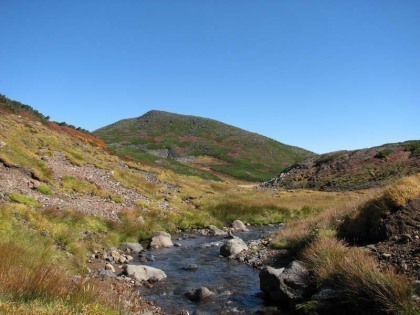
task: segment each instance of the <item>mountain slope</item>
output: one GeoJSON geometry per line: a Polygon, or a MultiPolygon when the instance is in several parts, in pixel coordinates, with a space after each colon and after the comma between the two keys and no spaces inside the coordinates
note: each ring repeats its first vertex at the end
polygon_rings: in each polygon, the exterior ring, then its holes
{"type": "Polygon", "coordinates": [[[341,151],[324,154],[316,157],[312,157],[287,169],[278,176],[262,184],[261,187],[279,187],[289,189],[306,188],[333,191],[338,190],[345,190],[364,189],[388,184],[391,180],[420,172],[420,141],[416,140],[401,143],[389,144],[371,148],[351,151],[341,151]]]}
{"type": "Polygon", "coordinates": [[[122,120],[93,132],[93,134],[104,140],[108,146],[118,152],[135,158],[139,152],[146,152],[162,158],[171,158],[191,165],[198,164],[205,168],[239,178],[249,180],[266,180],[283,169],[314,154],[303,149],[283,144],[269,138],[234,127],[214,120],[193,116],[188,116],[159,111],[151,111],[137,118],[122,120]],[[212,157],[213,159],[202,159],[203,156],[212,157]]]}

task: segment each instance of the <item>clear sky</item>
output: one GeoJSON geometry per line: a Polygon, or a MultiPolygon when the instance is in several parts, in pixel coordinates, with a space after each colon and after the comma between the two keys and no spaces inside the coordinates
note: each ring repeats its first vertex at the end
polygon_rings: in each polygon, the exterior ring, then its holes
{"type": "Polygon", "coordinates": [[[320,153],[344,149],[353,149],[420,138],[420,1],[356,0],[347,1],[247,0],[126,0],[122,1],[108,0],[0,0],[0,93],[33,107],[57,121],[63,121],[92,130],[124,118],[137,117],[152,109],[156,109],[211,118],[262,134],[285,143],[299,146],[320,153]]]}

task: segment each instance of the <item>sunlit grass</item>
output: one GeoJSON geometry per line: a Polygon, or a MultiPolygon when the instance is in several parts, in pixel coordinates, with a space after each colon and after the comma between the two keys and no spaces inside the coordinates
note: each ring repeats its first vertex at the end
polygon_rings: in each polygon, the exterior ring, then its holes
{"type": "Polygon", "coordinates": [[[412,289],[409,281],[406,277],[397,275],[390,270],[386,269],[379,270],[375,259],[369,255],[364,250],[353,247],[348,247],[342,242],[330,237],[324,237],[314,243],[303,253],[305,261],[314,274],[317,281],[318,286],[326,285],[334,287],[343,291],[341,303],[349,310],[353,309],[355,312],[359,310],[375,312],[387,314],[417,314],[412,299],[412,289]]]}

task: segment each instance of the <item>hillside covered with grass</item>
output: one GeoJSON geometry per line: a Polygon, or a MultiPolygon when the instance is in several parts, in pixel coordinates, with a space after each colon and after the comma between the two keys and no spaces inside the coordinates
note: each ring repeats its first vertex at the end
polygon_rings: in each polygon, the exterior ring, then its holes
{"type": "Polygon", "coordinates": [[[356,194],[296,192],[275,194],[238,186],[237,182],[208,180],[197,176],[180,174],[160,165],[128,160],[112,154],[101,140],[80,130],[51,122],[24,108],[17,111],[0,104],[0,247],[2,254],[0,261],[0,313],[5,314],[118,314],[122,312],[141,312],[151,307],[122,282],[98,282],[97,271],[86,258],[123,242],[146,240],[156,231],[166,231],[170,232],[205,227],[211,224],[222,227],[237,219],[253,224],[265,224],[289,221],[310,216],[336,204],[347,203],[356,194]],[[121,304],[121,299],[129,302],[121,304]]]}
{"type": "Polygon", "coordinates": [[[280,171],[314,154],[304,149],[287,145],[257,134],[253,133],[213,120],[199,117],[182,115],[159,111],[151,111],[137,118],[122,120],[95,131],[94,134],[105,141],[109,147],[119,153],[141,161],[146,159],[155,161],[162,158],[180,161],[191,166],[200,167],[213,171],[229,175],[233,177],[253,181],[261,181],[269,179],[280,171]],[[203,158],[211,156],[211,160],[203,158]]]}
{"type": "Polygon", "coordinates": [[[333,152],[309,158],[302,162],[296,164],[285,170],[279,175],[261,185],[263,187],[275,187],[287,189],[311,189],[331,191],[364,189],[386,185],[402,177],[411,175],[420,172],[420,140],[413,140],[400,143],[385,144],[381,146],[358,150],[333,152]]]}
{"type": "MultiPolygon", "coordinates": [[[[181,232],[196,228],[205,228],[211,225],[223,227],[238,219],[250,224],[286,223],[284,228],[270,238],[273,250],[287,251],[292,257],[301,259],[314,275],[311,279],[319,288],[331,286],[343,293],[340,306],[356,312],[372,306],[381,311],[377,314],[416,314],[418,308],[413,301],[411,279],[418,276],[416,269],[418,237],[419,176],[414,175],[385,188],[353,191],[323,191],[299,189],[291,190],[256,189],[232,179],[218,181],[173,170],[163,165],[139,159],[128,159],[112,153],[103,141],[92,135],[63,124],[56,124],[24,107],[7,107],[0,103],[0,256],[0,314],[141,314],[145,312],[159,314],[160,310],[145,302],[127,281],[105,281],[97,276],[104,264],[103,260],[96,266],[90,257],[102,256],[107,248],[115,248],[123,242],[137,242],[149,239],[155,231],[181,232]],[[371,253],[363,246],[374,242],[375,250],[371,253]]],[[[314,300],[302,305],[300,311],[312,315],[317,309],[314,300]]],[[[416,146],[405,142],[406,147],[393,154],[416,154],[416,146]]]]}

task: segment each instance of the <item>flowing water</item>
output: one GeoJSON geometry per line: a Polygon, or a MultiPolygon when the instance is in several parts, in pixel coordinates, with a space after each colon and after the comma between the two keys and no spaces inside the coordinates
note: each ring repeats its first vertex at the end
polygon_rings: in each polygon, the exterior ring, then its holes
{"type": "MultiPolygon", "coordinates": [[[[161,282],[157,283],[151,288],[141,288],[141,293],[146,299],[156,301],[166,314],[176,314],[182,310],[188,310],[190,314],[285,314],[272,307],[266,307],[260,295],[259,284],[259,271],[243,263],[237,261],[219,257],[220,247],[225,239],[221,237],[209,237],[199,236],[195,238],[184,238],[179,241],[180,247],[152,250],[148,253],[154,256],[154,261],[148,263],[149,266],[161,269],[166,273],[168,278],[161,282]],[[217,295],[208,301],[200,302],[191,302],[185,297],[185,293],[192,289],[207,287],[217,295]],[[193,263],[198,266],[198,270],[186,270],[182,268],[193,263]]],[[[277,227],[253,227],[247,232],[236,233],[236,235],[246,241],[259,239],[279,228],[277,227]]]]}

